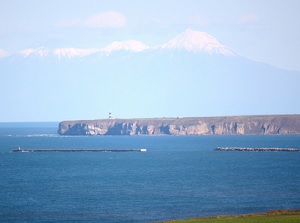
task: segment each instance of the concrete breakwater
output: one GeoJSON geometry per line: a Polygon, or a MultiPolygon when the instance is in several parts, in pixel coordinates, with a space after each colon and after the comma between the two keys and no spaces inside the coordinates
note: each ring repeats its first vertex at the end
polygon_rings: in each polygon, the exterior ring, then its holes
{"type": "Polygon", "coordinates": [[[15,149],[11,150],[14,152],[145,152],[148,150],[146,149],[25,149],[17,148],[19,149],[15,149]]]}
{"type": "Polygon", "coordinates": [[[300,152],[300,149],[294,148],[252,148],[236,147],[218,147],[214,150],[223,151],[278,151],[295,152],[300,152]]]}
{"type": "Polygon", "coordinates": [[[284,134],[300,134],[300,115],[262,115],[260,116],[234,116],[212,117],[191,117],[183,118],[179,117],[175,118],[166,118],[122,119],[108,119],[88,120],[64,121],[59,124],[58,133],[61,135],[241,135],[250,134],[255,135],[284,134]]]}

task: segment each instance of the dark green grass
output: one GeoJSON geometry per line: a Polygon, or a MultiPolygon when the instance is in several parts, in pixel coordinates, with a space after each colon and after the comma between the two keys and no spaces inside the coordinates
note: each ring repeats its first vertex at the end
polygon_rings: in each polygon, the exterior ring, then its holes
{"type": "Polygon", "coordinates": [[[300,223],[300,209],[296,209],[298,210],[277,210],[271,211],[264,213],[251,214],[234,216],[218,216],[212,217],[198,218],[194,218],[183,220],[179,220],[167,221],[164,223],[300,223]]]}

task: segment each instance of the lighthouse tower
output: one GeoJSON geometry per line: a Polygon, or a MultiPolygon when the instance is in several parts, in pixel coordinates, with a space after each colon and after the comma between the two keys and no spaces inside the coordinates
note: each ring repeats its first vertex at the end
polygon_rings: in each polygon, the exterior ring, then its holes
{"type": "Polygon", "coordinates": [[[112,114],[113,113],[109,112],[109,119],[112,119],[112,114]]]}

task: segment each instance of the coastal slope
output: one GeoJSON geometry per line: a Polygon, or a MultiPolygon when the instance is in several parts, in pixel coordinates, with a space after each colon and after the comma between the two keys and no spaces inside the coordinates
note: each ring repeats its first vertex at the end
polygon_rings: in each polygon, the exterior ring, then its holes
{"type": "Polygon", "coordinates": [[[160,118],[138,119],[110,119],[88,120],[66,121],[62,121],[59,125],[58,133],[61,135],[232,135],[255,134],[265,135],[272,134],[300,134],[300,115],[262,115],[260,116],[240,116],[206,117],[174,118],[160,118]]]}

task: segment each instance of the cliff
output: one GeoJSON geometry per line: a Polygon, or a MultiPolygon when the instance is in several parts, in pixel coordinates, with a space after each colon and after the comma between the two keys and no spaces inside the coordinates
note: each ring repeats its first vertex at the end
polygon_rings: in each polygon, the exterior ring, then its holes
{"type": "Polygon", "coordinates": [[[58,133],[62,135],[218,135],[251,134],[300,134],[300,115],[266,115],[262,116],[241,116],[219,117],[205,117],[199,118],[195,117],[189,118],[164,118],[142,119],[108,119],[92,120],[70,121],[64,121],[59,124],[58,133]]]}

